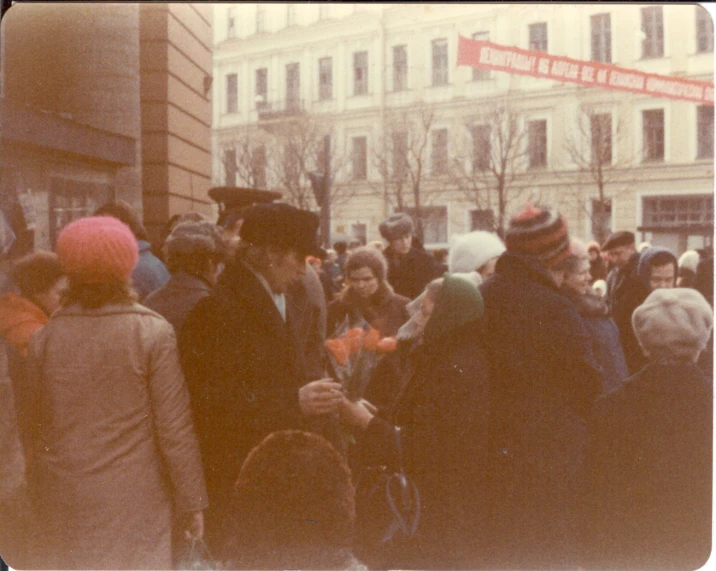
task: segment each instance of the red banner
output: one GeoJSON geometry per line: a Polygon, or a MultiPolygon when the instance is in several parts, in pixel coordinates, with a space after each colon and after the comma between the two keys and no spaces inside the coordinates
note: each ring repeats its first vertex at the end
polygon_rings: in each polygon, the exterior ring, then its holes
{"type": "Polygon", "coordinates": [[[714,83],[652,74],[592,61],[584,61],[506,46],[499,45],[488,41],[474,40],[459,36],[457,65],[467,65],[475,68],[494,70],[608,89],[614,89],[667,98],[691,101],[708,105],[714,105],[714,83]]]}

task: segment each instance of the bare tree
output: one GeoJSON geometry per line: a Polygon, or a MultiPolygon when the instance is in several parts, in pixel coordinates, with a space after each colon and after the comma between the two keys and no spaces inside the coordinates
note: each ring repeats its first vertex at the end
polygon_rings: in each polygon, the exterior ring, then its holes
{"type": "Polygon", "coordinates": [[[225,171],[235,173],[238,185],[251,188],[262,189],[267,186],[266,171],[266,150],[270,140],[267,134],[255,129],[251,131],[248,125],[245,130],[236,133],[229,143],[224,146],[224,149],[234,152],[222,156],[222,161],[225,171]]]}
{"type": "Polygon", "coordinates": [[[271,144],[267,159],[267,165],[272,180],[276,185],[278,190],[284,191],[284,200],[302,209],[309,209],[315,204],[308,172],[316,170],[319,150],[318,146],[322,138],[318,122],[308,115],[303,115],[290,118],[272,126],[268,131],[271,136],[271,144]]]}
{"type": "Polygon", "coordinates": [[[377,146],[373,155],[373,162],[381,176],[384,196],[397,212],[404,211],[407,205],[407,196],[411,198],[416,226],[416,233],[421,241],[423,240],[423,224],[424,188],[423,183],[427,174],[429,157],[427,151],[431,132],[436,120],[436,111],[429,106],[423,104],[403,110],[395,110],[386,115],[383,136],[383,144],[377,146]]]}
{"type": "Polygon", "coordinates": [[[608,224],[608,210],[614,195],[630,185],[629,178],[631,157],[615,157],[614,149],[624,137],[624,125],[618,120],[613,126],[612,113],[600,113],[588,106],[582,106],[578,111],[573,132],[566,137],[564,147],[568,155],[577,169],[577,193],[583,185],[595,187],[596,195],[590,209],[580,196],[576,197],[591,219],[593,239],[602,244],[609,232],[608,224]],[[624,183],[624,188],[618,185],[624,183]]]}
{"type": "Polygon", "coordinates": [[[493,223],[495,232],[500,236],[504,236],[506,213],[516,186],[515,182],[521,172],[526,165],[527,151],[525,141],[527,132],[522,128],[517,112],[506,104],[496,104],[478,117],[465,123],[467,144],[461,146],[472,151],[469,155],[459,155],[452,161],[450,172],[452,184],[462,191],[480,209],[491,209],[495,203],[497,216],[493,223]]]}

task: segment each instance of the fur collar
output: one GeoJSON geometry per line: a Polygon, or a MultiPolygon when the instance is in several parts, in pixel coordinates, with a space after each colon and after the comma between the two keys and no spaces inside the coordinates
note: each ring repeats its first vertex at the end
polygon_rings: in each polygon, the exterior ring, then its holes
{"type": "Polygon", "coordinates": [[[608,316],[609,312],[606,300],[602,297],[590,287],[584,295],[579,295],[569,288],[563,287],[560,289],[564,296],[574,303],[580,314],[585,317],[604,317],[608,316]]]}

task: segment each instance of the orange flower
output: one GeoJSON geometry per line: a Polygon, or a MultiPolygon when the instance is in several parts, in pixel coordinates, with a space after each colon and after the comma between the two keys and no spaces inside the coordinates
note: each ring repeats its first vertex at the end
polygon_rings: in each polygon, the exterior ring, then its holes
{"type": "Polygon", "coordinates": [[[349,350],[347,345],[343,339],[339,338],[340,339],[332,339],[326,340],[325,345],[340,366],[347,366],[349,359],[349,350]]]}
{"type": "Polygon", "coordinates": [[[363,338],[365,334],[362,328],[354,328],[347,331],[344,337],[346,344],[348,347],[351,354],[357,353],[361,350],[363,343],[363,338]]]}
{"type": "Polygon", "coordinates": [[[380,340],[380,333],[375,329],[371,328],[365,336],[363,342],[363,346],[366,350],[375,351],[380,340]]]}
{"type": "Polygon", "coordinates": [[[381,339],[377,344],[377,351],[380,353],[384,353],[394,351],[397,347],[397,340],[393,337],[386,337],[381,339]]]}

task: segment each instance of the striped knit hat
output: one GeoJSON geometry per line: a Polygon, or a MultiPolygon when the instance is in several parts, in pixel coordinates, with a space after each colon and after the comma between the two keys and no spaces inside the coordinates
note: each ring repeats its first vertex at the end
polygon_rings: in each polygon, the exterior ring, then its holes
{"type": "Polygon", "coordinates": [[[529,256],[537,260],[548,269],[552,269],[569,257],[571,253],[566,221],[562,215],[546,206],[535,206],[528,204],[524,209],[511,219],[506,234],[505,242],[508,251],[529,256]]]}
{"type": "Polygon", "coordinates": [[[117,280],[128,280],[138,260],[138,245],[133,233],[127,225],[110,216],[94,216],[75,220],[62,229],[57,239],[56,252],[61,264],[73,281],[77,283],[94,284],[117,280]]]}

